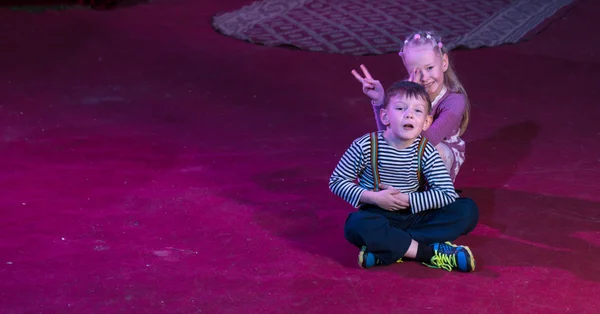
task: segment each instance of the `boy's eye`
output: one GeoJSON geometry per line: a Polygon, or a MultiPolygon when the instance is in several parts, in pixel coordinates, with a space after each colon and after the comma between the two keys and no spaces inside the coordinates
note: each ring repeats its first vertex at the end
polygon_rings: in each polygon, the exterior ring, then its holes
{"type": "Polygon", "coordinates": [[[433,66],[431,66],[426,69],[431,70],[433,69],[433,66]]]}

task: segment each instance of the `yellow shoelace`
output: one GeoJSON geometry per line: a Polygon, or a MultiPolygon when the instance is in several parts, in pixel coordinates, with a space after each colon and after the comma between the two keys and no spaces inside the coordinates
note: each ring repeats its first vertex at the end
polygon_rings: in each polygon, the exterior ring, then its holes
{"type": "Polygon", "coordinates": [[[435,253],[437,254],[433,256],[431,260],[431,264],[436,267],[444,269],[448,271],[452,271],[452,269],[457,267],[456,256],[454,255],[439,254],[435,253]]]}

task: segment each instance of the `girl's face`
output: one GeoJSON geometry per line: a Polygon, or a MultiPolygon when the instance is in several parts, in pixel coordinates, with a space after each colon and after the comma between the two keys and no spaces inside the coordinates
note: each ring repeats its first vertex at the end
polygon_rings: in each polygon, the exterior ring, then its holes
{"type": "Polygon", "coordinates": [[[444,85],[444,74],[448,68],[448,57],[445,53],[442,57],[436,53],[431,45],[424,45],[415,47],[409,46],[403,51],[403,60],[408,73],[412,73],[416,70],[422,74],[415,77],[420,80],[416,83],[423,85],[427,91],[432,101],[438,96],[444,85]]]}

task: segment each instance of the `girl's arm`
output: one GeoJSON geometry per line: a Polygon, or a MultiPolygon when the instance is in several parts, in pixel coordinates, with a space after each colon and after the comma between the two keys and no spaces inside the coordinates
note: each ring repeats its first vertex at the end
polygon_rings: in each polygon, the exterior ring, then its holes
{"type": "Polygon", "coordinates": [[[433,122],[429,129],[423,132],[423,135],[435,146],[445,139],[454,135],[453,132],[459,128],[465,111],[466,105],[464,95],[456,93],[451,93],[448,97],[438,104],[440,107],[440,112],[433,122]]]}
{"type": "Polygon", "coordinates": [[[386,126],[382,123],[380,113],[381,109],[383,108],[383,104],[377,104],[373,101],[371,101],[371,103],[374,113],[376,124],[379,131],[384,131],[386,128],[386,126]]]}

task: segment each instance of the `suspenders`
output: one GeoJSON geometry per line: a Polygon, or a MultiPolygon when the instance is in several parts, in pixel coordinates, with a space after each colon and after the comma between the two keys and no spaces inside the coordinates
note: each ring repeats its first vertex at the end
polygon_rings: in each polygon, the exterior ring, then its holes
{"type": "MultiPolygon", "coordinates": [[[[371,148],[371,164],[373,173],[374,181],[374,187],[373,191],[379,191],[380,178],[378,168],[378,132],[373,132],[370,134],[371,148]]],[[[417,178],[419,183],[419,187],[418,191],[424,191],[426,186],[426,179],[422,173],[422,160],[424,153],[425,148],[428,141],[425,137],[422,136],[419,143],[417,150],[418,161],[417,174],[417,178]]]]}
{"type": "Polygon", "coordinates": [[[373,191],[378,191],[381,189],[379,188],[380,180],[378,168],[378,133],[373,131],[370,135],[371,143],[371,164],[373,173],[374,183],[374,187],[373,191]]]}
{"type": "Polygon", "coordinates": [[[419,184],[419,188],[418,191],[421,192],[425,190],[426,188],[426,179],[424,175],[422,173],[422,163],[424,152],[426,145],[428,142],[427,138],[423,137],[421,137],[419,145],[417,150],[418,158],[417,176],[419,184]]]}

